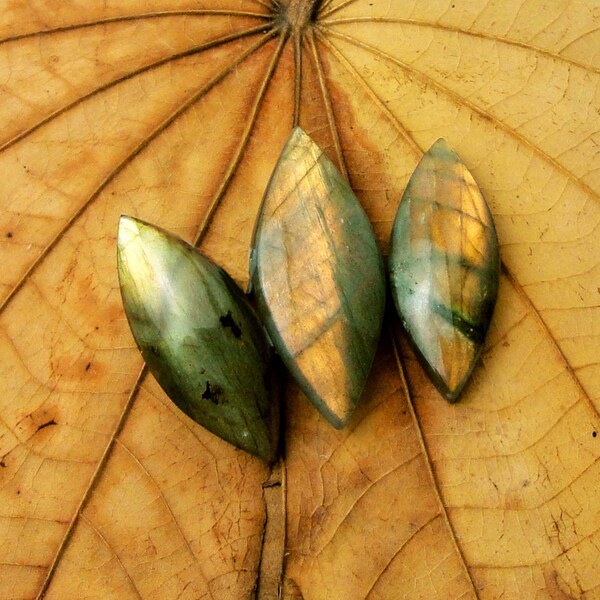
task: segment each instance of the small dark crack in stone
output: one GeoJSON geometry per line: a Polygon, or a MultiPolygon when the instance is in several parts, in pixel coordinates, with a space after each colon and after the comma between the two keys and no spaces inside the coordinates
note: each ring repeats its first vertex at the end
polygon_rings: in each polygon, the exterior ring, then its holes
{"type": "Polygon", "coordinates": [[[202,394],[202,399],[208,400],[212,402],[213,404],[218,405],[222,402],[221,397],[223,393],[223,389],[217,385],[212,385],[207,380],[205,390],[202,394]]]}
{"type": "Polygon", "coordinates": [[[229,328],[236,339],[240,339],[242,335],[242,331],[240,327],[233,318],[231,311],[228,311],[226,315],[220,317],[220,321],[221,325],[225,328],[229,328]]]}

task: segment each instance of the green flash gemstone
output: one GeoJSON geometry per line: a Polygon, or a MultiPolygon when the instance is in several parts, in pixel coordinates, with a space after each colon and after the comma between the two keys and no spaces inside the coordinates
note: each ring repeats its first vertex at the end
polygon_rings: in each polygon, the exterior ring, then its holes
{"type": "Polygon", "coordinates": [[[370,222],[348,184],[312,139],[299,128],[295,128],[288,139],[273,173],[264,197],[255,232],[251,264],[251,278],[263,322],[276,349],[290,372],[306,395],[333,426],[340,428],[346,425],[361,395],[373,361],[380,333],[385,301],[385,278],[383,265],[370,222]]]}
{"type": "Polygon", "coordinates": [[[400,204],[393,228],[389,261],[391,286],[395,304],[408,335],[423,365],[438,389],[451,402],[456,401],[467,381],[481,352],[494,309],[499,281],[499,246],[491,214],[478,186],[464,164],[443,140],[438,140],[423,157],[410,179],[400,204]]]}
{"type": "Polygon", "coordinates": [[[242,449],[269,461],[274,460],[277,441],[277,414],[268,395],[268,367],[270,352],[265,335],[243,293],[226,273],[196,249],[170,233],[135,218],[124,216],[120,220],[118,234],[118,270],[124,308],[135,340],[150,370],[170,398],[184,413],[216,435],[242,449]]]}

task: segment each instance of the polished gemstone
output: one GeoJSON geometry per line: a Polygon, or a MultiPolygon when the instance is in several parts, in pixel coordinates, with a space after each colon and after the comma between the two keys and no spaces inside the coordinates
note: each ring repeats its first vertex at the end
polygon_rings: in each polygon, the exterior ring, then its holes
{"type": "Polygon", "coordinates": [[[331,424],[338,428],[345,426],[361,395],[374,358],[380,332],[385,300],[385,281],[383,264],[370,222],[348,184],[311,138],[299,128],[295,128],[286,143],[266,191],[256,228],[251,261],[251,274],[261,316],[273,343],[285,364],[303,391],[331,424]]]}
{"type": "Polygon", "coordinates": [[[266,337],[243,293],[226,273],[196,249],[175,236],[149,224],[124,215],[120,220],[118,234],[118,269],[124,307],[134,338],[150,370],[167,394],[180,409],[211,432],[240,448],[269,461],[274,460],[277,441],[277,412],[272,406],[268,391],[268,367],[270,352],[266,337]]]}
{"type": "Polygon", "coordinates": [[[496,300],[499,278],[499,248],[492,217],[478,186],[460,158],[440,139],[425,154],[411,177],[399,207],[393,229],[389,261],[391,286],[395,304],[405,328],[424,366],[441,393],[452,403],[457,400],[481,352],[496,300]]]}

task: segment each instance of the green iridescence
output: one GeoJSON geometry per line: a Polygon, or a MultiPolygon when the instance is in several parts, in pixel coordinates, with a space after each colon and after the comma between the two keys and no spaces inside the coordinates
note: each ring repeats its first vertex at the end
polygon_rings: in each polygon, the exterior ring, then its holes
{"type": "Polygon", "coordinates": [[[383,264],[370,222],[348,184],[311,138],[299,128],[295,128],[284,147],[265,194],[255,232],[252,255],[251,276],[260,314],[271,339],[286,366],[300,387],[326,419],[335,427],[340,428],[346,425],[359,400],[372,365],[379,338],[385,303],[385,276],[383,264]]]}
{"type": "Polygon", "coordinates": [[[240,448],[268,461],[274,460],[277,446],[277,412],[268,394],[270,349],[261,326],[243,293],[226,273],[192,246],[163,230],[131,217],[122,216],[120,222],[118,236],[118,270],[124,307],[134,338],[150,370],[167,394],[179,408],[194,420],[216,435],[240,448]]]}
{"type": "Polygon", "coordinates": [[[490,211],[473,178],[460,159],[443,140],[438,140],[424,156],[411,177],[399,206],[392,233],[389,261],[391,289],[395,304],[404,326],[422,364],[439,391],[452,403],[458,399],[480,355],[493,313],[498,290],[500,262],[498,241],[490,211]]]}

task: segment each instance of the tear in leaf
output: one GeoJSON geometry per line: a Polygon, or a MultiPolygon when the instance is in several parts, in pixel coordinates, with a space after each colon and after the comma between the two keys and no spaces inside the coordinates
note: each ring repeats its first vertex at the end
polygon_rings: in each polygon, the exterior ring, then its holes
{"type": "Polygon", "coordinates": [[[255,233],[251,276],[260,311],[267,330],[282,359],[303,391],[331,424],[339,428],[345,426],[359,399],[371,367],[380,333],[385,301],[385,285],[383,265],[370,222],[348,184],[311,138],[299,128],[295,128],[284,147],[265,194],[255,233]]]}
{"type": "Polygon", "coordinates": [[[163,230],[131,217],[123,216],[120,221],[118,236],[118,266],[121,291],[126,314],[136,342],[150,370],[167,394],[180,409],[211,432],[240,448],[269,461],[274,460],[277,441],[276,411],[272,406],[267,390],[269,348],[263,331],[243,293],[226,273],[195,248],[163,230]],[[224,314],[230,326],[223,326],[224,314]]]}
{"type": "Polygon", "coordinates": [[[438,140],[423,157],[410,179],[399,207],[393,229],[389,260],[393,298],[406,330],[423,364],[439,391],[452,403],[457,400],[480,354],[496,301],[499,277],[499,248],[493,221],[486,203],[474,179],[460,159],[443,140],[438,140]]]}

